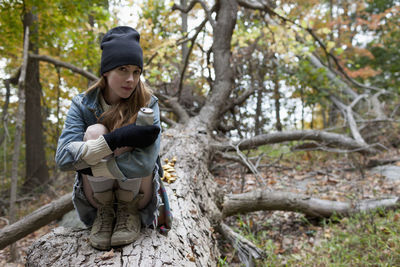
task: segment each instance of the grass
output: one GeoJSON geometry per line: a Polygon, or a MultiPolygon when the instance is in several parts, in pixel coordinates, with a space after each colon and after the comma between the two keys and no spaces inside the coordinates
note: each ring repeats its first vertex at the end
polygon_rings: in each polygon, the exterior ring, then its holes
{"type": "Polygon", "coordinates": [[[359,213],[347,218],[324,221],[321,226],[318,227],[314,237],[320,239],[317,245],[311,245],[306,242],[300,248],[289,250],[282,252],[273,240],[269,238],[269,234],[274,226],[270,224],[263,227],[258,231],[252,231],[252,228],[248,220],[240,216],[237,221],[238,232],[247,238],[259,247],[265,251],[268,256],[266,259],[258,260],[255,266],[349,266],[400,266],[400,211],[387,211],[377,210],[370,213],[359,213]]]}

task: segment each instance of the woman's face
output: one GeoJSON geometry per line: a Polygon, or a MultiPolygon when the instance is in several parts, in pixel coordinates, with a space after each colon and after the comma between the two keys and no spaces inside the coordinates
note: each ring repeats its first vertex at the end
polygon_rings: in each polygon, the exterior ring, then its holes
{"type": "Polygon", "coordinates": [[[125,99],[129,97],[135,90],[140,78],[141,70],[138,66],[132,65],[123,65],[125,66],[120,66],[108,72],[104,73],[104,75],[107,79],[107,86],[105,92],[104,98],[107,103],[111,105],[118,103],[121,99],[125,99]]]}

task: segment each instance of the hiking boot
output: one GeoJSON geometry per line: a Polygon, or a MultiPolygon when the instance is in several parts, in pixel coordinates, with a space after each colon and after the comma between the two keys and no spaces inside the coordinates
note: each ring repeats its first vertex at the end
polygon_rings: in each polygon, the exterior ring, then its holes
{"type": "Polygon", "coordinates": [[[113,224],[115,213],[113,207],[113,191],[105,191],[107,192],[94,193],[94,199],[98,202],[99,206],[95,220],[92,226],[91,233],[89,239],[92,246],[100,250],[109,250],[111,246],[111,237],[113,224]]]}
{"type": "Polygon", "coordinates": [[[138,203],[143,196],[141,193],[134,198],[132,191],[118,189],[116,192],[116,196],[118,203],[116,218],[116,224],[111,239],[111,246],[119,246],[129,244],[135,241],[140,235],[141,223],[140,217],[138,209],[138,203]]]}

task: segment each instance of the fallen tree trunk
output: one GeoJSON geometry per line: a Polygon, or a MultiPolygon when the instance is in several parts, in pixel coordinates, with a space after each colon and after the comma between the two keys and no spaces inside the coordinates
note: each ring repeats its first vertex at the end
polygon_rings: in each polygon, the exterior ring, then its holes
{"type": "Polygon", "coordinates": [[[225,198],[223,206],[223,216],[226,217],[240,213],[244,213],[262,210],[276,210],[300,212],[313,217],[329,217],[335,214],[341,216],[347,216],[362,211],[372,210],[378,208],[394,208],[399,206],[399,198],[397,197],[378,199],[372,199],[350,202],[345,202],[333,201],[315,198],[306,195],[282,191],[274,192],[268,192],[264,190],[255,190],[248,193],[228,195],[225,198]]]}
{"type": "Polygon", "coordinates": [[[113,251],[105,256],[104,252],[92,248],[88,242],[89,230],[68,230],[62,227],[57,228],[34,243],[27,254],[26,266],[79,266],[83,265],[98,266],[104,265],[123,266],[161,266],[165,265],[180,266],[216,266],[219,253],[213,233],[213,221],[218,221],[221,216],[215,202],[217,189],[207,168],[207,161],[209,157],[208,144],[209,136],[197,133],[199,124],[195,122],[184,128],[171,129],[163,134],[163,147],[161,153],[162,159],[176,157],[175,169],[178,178],[176,182],[165,185],[169,197],[171,209],[174,217],[173,228],[166,236],[149,229],[143,229],[140,238],[132,244],[113,251]]]}
{"type": "Polygon", "coordinates": [[[66,194],[60,198],[44,206],[13,224],[5,227],[0,230],[0,250],[22,238],[31,233],[48,224],[54,220],[61,218],[64,214],[73,209],[73,206],[71,198],[71,194],[66,194]]]}

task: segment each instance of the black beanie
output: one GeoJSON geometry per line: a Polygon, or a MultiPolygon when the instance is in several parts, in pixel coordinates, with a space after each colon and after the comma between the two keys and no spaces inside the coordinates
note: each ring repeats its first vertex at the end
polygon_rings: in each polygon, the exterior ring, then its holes
{"type": "Polygon", "coordinates": [[[112,29],[107,32],[104,36],[101,43],[102,54],[101,61],[101,67],[100,71],[102,76],[106,72],[111,70],[119,66],[126,65],[135,65],[139,67],[143,71],[143,53],[139,43],[140,38],[140,34],[134,29],[130,27],[126,26],[120,26],[112,29]]]}

